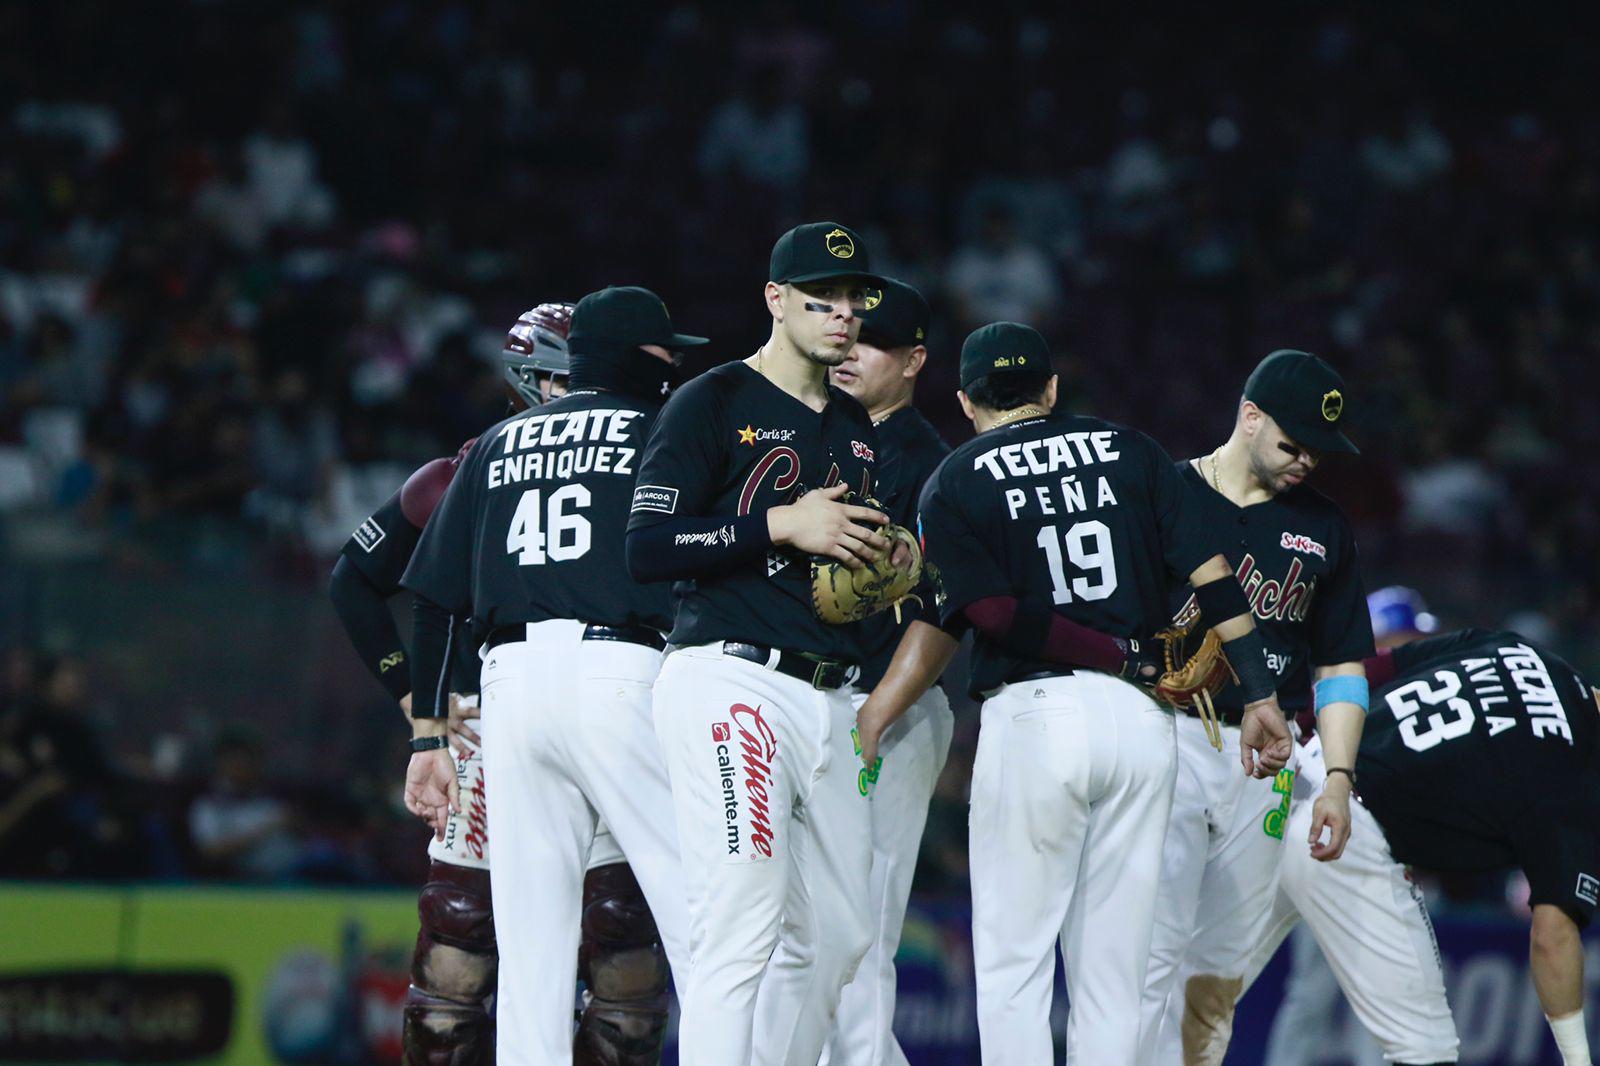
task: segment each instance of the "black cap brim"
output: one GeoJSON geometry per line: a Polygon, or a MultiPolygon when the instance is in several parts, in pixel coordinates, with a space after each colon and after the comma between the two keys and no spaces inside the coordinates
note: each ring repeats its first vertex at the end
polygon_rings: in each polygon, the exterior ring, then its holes
{"type": "Polygon", "coordinates": [[[670,349],[677,349],[700,346],[710,343],[709,338],[680,334],[676,334],[661,343],[661,346],[670,349]]]}
{"type": "Polygon", "coordinates": [[[1326,453],[1341,453],[1359,455],[1360,449],[1337,428],[1307,424],[1292,424],[1281,419],[1275,419],[1287,435],[1300,445],[1326,453]]]}
{"type": "Polygon", "coordinates": [[[856,279],[871,287],[882,287],[885,279],[878,275],[856,271],[838,271],[814,272],[786,278],[782,283],[798,285],[820,281],[856,279]]]}

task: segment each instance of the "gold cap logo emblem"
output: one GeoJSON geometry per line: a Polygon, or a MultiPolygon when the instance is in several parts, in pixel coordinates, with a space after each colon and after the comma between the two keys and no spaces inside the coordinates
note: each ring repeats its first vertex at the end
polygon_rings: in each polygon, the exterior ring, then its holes
{"type": "Polygon", "coordinates": [[[1326,422],[1337,422],[1342,413],[1343,403],[1342,395],[1339,390],[1335,389],[1325,393],[1322,399],[1321,410],[1326,422]]]}
{"type": "Polygon", "coordinates": [[[855,247],[851,238],[842,228],[836,228],[825,235],[825,245],[828,251],[837,258],[846,259],[852,258],[855,253],[855,247]]]}
{"type": "Polygon", "coordinates": [[[873,288],[865,290],[864,303],[864,308],[869,311],[875,309],[881,302],[883,297],[882,290],[873,288]]]}

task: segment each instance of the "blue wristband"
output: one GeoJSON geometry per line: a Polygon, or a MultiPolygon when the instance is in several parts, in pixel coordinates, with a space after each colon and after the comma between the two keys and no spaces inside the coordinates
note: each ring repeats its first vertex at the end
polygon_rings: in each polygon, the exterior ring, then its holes
{"type": "Polygon", "coordinates": [[[1369,706],[1369,687],[1367,679],[1363,676],[1334,676],[1315,681],[1314,690],[1315,709],[1318,713],[1326,706],[1333,703],[1342,702],[1355,703],[1365,713],[1369,706]]]}

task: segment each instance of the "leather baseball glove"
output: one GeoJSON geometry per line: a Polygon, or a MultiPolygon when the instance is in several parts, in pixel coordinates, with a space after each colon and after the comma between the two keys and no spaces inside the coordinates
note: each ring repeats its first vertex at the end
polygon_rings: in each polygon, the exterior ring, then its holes
{"type": "MultiPolygon", "coordinates": [[[[855,571],[838,561],[813,559],[811,567],[813,609],[818,618],[831,625],[857,621],[890,608],[894,608],[899,621],[901,604],[909,599],[920,601],[913,593],[924,571],[922,553],[914,535],[904,527],[890,523],[877,531],[890,541],[890,549],[876,562],[855,571]]],[[[862,501],[869,506],[878,506],[874,500],[862,501]]]]}
{"type": "Polygon", "coordinates": [[[1221,727],[1212,697],[1231,681],[1237,684],[1237,676],[1227,658],[1220,638],[1214,630],[1208,629],[1192,654],[1185,654],[1198,617],[1185,623],[1181,622],[1156,634],[1156,639],[1162,643],[1165,671],[1150,685],[1153,696],[1160,701],[1181,709],[1193,708],[1203,722],[1207,737],[1214,749],[1222,751],[1221,727]]]}

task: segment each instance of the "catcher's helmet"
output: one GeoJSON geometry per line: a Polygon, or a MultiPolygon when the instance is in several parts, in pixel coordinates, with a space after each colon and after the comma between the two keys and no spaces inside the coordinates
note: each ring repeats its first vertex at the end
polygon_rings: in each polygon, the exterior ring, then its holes
{"type": "Polygon", "coordinates": [[[562,302],[546,302],[522,314],[507,335],[501,356],[506,382],[530,407],[539,405],[543,400],[537,374],[564,375],[570,370],[567,341],[574,304],[562,302]]]}

